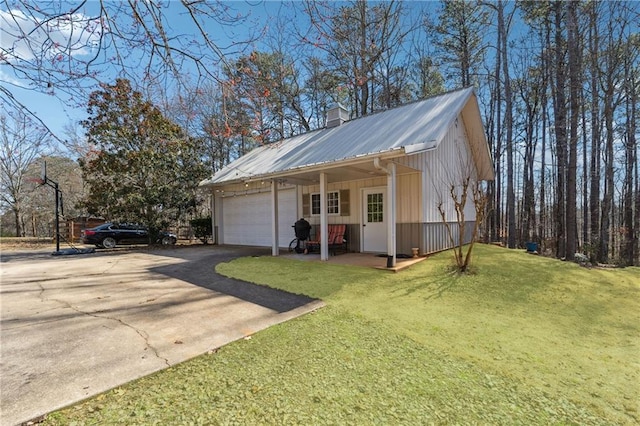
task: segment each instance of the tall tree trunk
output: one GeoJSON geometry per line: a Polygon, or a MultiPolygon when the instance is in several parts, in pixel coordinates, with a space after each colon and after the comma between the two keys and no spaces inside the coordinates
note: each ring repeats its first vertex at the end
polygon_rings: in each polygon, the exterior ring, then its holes
{"type": "Polygon", "coordinates": [[[361,45],[360,70],[361,74],[355,83],[360,87],[360,100],[362,117],[368,114],[369,88],[369,79],[371,75],[368,62],[368,53],[367,45],[368,41],[367,34],[367,4],[366,0],[358,0],[358,9],[360,16],[360,41],[361,45]]]}
{"type": "Polygon", "coordinates": [[[589,235],[590,258],[591,262],[597,261],[597,252],[596,248],[599,246],[600,218],[600,191],[601,133],[601,129],[598,77],[599,77],[599,37],[597,25],[598,14],[597,11],[597,2],[591,2],[589,10],[589,33],[588,31],[590,66],[590,78],[589,89],[591,93],[591,102],[590,106],[591,114],[591,144],[589,170],[590,170],[590,196],[589,200],[590,220],[590,237],[589,235]]]}
{"type": "Polygon", "coordinates": [[[527,111],[525,137],[525,152],[522,171],[522,182],[523,203],[521,227],[521,235],[519,243],[523,243],[530,240],[531,236],[531,230],[533,193],[532,188],[533,184],[531,167],[532,169],[531,149],[533,142],[533,137],[532,133],[533,129],[532,122],[533,119],[530,106],[526,106],[527,111]]]}
{"type": "Polygon", "coordinates": [[[637,265],[640,265],[640,167],[640,163],[639,159],[636,153],[635,160],[635,210],[633,246],[634,257],[635,261],[633,262],[637,265]]]}
{"type": "Polygon", "coordinates": [[[31,215],[31,219],[30,221],[32,233],[31,236],[36,237],[38,237],[37,232],[36,220],[35,213],[32,213],[31,215]]]}
{"type": "Polygon", "coordinates": [[[602,201],[601,222],[598,249],[598,261],[604,263],[608,262],[609,258],[611,231],[610,233],[613,210],[614,172],[614,155],[613,151],[614,139],[614,120],[613,115],[614,109],[613,105],[614,89],[613,82],[610,81],[605,93],[604,104],[604,117],[606,133],[605,146],[605,155],[604,160],[605,178],[604,193],[602,201]]]}
{"type": "Polygon", "coordinates": [[[548,19],[544,25],[545,37],[545,41],[541,55],[542,60],[543,86],[541,100],[542,130],[541,151],[540,196],[539,238],[541,243],[545,242],[547,237],[547,225],[546,227],[547,218],[546,207],[547,209],[546,196],[546,155],[548,115],[548,107],[547,90],[550,79],[550,69],[548,56],[550,51],[551,41],[551,28],[548,19]]]}
{"type": "Polygon", "coordinates": [[[568,31],[569,80],[570,86],[570,126],[569,149],[569,158],[567,172],[567,194],[566,215],[567,221],[566,236],[567,240],[566,247],[566,257],[569,261],[574,259],[577,246],[576,244],[577,236],[577,187],[576,183],[577,173],[577,156],[578,134],[579,117],[580,113],[579,104],[579,99],[581,82],[580,63],[580,48],[577,35],[578,30],[577,15],[578,2],[574,1],[568,1],[568,17],[567,21],[568,31]]]}
{"type": "Polygon", "coordinates": [[[545,196],[546,198],[546,142],[547,118],[546,120],[547,113],[546,100],[543,100],[542,105],[542,128],[541,153],[542,151],[541,160],[540,185],[540,214],[538,222],[539,226],[538,234],[541,243],[545,241],[547,237],[547,229],[546,225],[547,217],[546,210],[547,206],[545,196]]]}
{"type": "Polygon", "coordinates": [[[552,90],[554,97],[554,108],[557,166],[556,174],[557,180],[555,208],[556,230],[556,256],[563,259],[566,255],[566,231],[567,227],[565,203],[566,191],[567,156],[566,149],[567,144],[566,129],[566,109],[565,86],[566,69],[564,65],[564,40],[562,32],[563,13],[563,2],[554,2],[555,14],[555,84],[552,85],[552,90]]]}
{"type": "MultiPolygon", "coordinates": [[[[493,95],[496,113],[495,124],[496,122],[494,159],[496,180],[495,181],[495,201],[494,208],[495,224],[497,232],[497,237],[494,241],[503,240],[502,207],[502,134],[502,110],[501,103],[502,99],[501,68],[501,55],[496,55],[495,82],[495,92],[493,95]]],[[[501,38],[499,36],[497,42],[500,49],[501,38]]]]}
{"type": "Polygon", "coordinates": [[[501,40],[499,53],[502,57],[502,68],[504,82],[505,104],[505,121],[506,137],[507,161],[507,213],[508,235],[508,248],[516,248],[516,227],[514,177],[513,152],[513,119],[512,94],[509,70],[507,38],[508,30],[504,17],[504,4],[502,0],[499,0],[497,4],[498,24],[498,34],[501,40]]]}
{"type": "Polygon", "coordinates": [[[17,237],[24,237],[24,230],[22,225],[22,221],[21,212],[18,204],[17,203],[13,206],[12,210],[14,215],[15,223],[15,230],[16,228],[15,235],[17,237]]]}
{"type": "MultiPolygon", "coordinates": [[[[495,179],[487,183],[487,217],[489,218],[485,238],[489,242],[493,242],[498,241],[497,236],[497,218],[496,195],[496,183],[495,179]]],[[[496,102],[493,93],[493,88],[491,92],[489,104],[489,110],[487,128],[487,138],[492,155],[494,164],[494,170],[499,169],[495,163],[496,159],[495,150],[496,138],[494,114],[496,102]]]]}
{"type": "Polygon", "coordinates": [[[537,232],[535,224],[535,199],[534,176],[534,160],[535,160],[538,131],[537,121],[539,116],[540,91],[539,87],[541,84],[540,80],[534,80],[529,77],[531,83],[522,83],[520,95],[526,115],[524,117],[524,142],[524,154],[522,172],[522,191],[523,195],[521,217],[521,229],[520,238],[518,243],[522,244],[528,241],[532,241],[533,233],[537,232]]]}
{"type": "Polygon", "coordinates": [[[605,39],[604,48],[599,63],[601,88],[603,95],[603,119],[606,132],[604,151],[604,192],[601,207],[601,213],[600,234],[597,260],[601,262],[607,262],[616,257],[618,239],[619,234],[611,231],[623,223],[617,223],[621,220],[620,216],[616,216],[616,202],[614,195],[616,191],[615,182],[616,172],[614,152],[614,147],[618,138],[618,119],[615,114],[622,101],[623,93],[621,89],[625,86],[624,77],[624,62],[628,53],[622,40],[627,31],[627,26],[631,21],[624,14],[626,9],[621,7],[621,2],[608,2],[604,3],[608,9],[606,14],[609,18],[606,22],[606,26],[601,33],[605,39]]]}
{"type": "MultiPolygon", "coordinates": [[[[626,265],[633,265],[635,261],[635,254],[634,245],[637,244],[637,235],[638,229],[634,227],[634,164],[637,168],[637,142],[635,137],[636,131],[637,116],[636,103],[637,105],[636,78],[632,63],[628,59],[631,55],[630,51],[625,60],[625,77],[627,124],[627,138],[625,146],[625,167],[623,215],[624,218],[623,223],[625,231],[621,257],[626,265]]],[[[640,195],[636,192],[635,197],[640,199],[640,195]]],[[[638,215],[638,210],[635,214],[638,215]]]]}
{"type": "MultiPolygon", "coordinates": [[[[585,248],[589,240],[589,213],[588,184],[589,180],[588,169],[588,158],[587,154],[588,150],[588,139],[587,132],[583,130],[582,135],[583,152],[582,155],[582,192],[582,238],[581,251],[585,253],[585,248]]],[[[581,125],[583,129],[587,129],[586,108],[581,108],[581,125]]],[[[581,98],[581,103],[585,104],[584,92],[581,98]]]]}

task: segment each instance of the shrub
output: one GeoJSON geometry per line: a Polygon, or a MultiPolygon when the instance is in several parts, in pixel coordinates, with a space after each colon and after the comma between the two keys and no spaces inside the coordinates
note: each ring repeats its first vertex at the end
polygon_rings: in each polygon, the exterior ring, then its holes
{"type": "Polygon", "coordinates": [[[190,223],[194,236],[199,239],[205,244],[207,244],[210,237],[212,237],[212,224],[211,217],[204,217],[190,220],[190,223]]]}

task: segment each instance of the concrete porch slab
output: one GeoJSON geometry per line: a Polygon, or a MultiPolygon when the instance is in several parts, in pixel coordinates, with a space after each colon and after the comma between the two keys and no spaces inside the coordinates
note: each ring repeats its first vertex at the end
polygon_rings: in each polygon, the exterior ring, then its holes
{"type": "MultiPolygon", "coordinates": [[[[427,259],[427,257],[407,258],[400,258],[396,259],[396,267],[387,268],[387,258],[370,253],[347,253],[330,256],[327,262],[331,264],[351,265],[356,266],[368,267],[395,272],[400,271],[427,259]]],[[[305,255],[296,253],[286,253],[281,256],[298,260],[321,262],[319,254],[314,253],[305,255]]]]}

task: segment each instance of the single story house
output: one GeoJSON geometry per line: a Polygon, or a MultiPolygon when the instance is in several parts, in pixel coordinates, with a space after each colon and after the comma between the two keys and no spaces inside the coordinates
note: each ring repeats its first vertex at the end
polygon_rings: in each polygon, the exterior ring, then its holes
{"type": "MultiPolygon", "coordinates": [[[[452,246],[437,204],[444,206],[447,222],[458,223],[449,188],[460,186],[463,178],[468,175],[472,180],[494,180],[494,171],[476,96],[473,88],[465,88],[348,121],[347,111],[339,105],[328,112],[327,127],[259,147],[229,164],[199,185],[212,194],[214,235],[218,244],[248,245],[272,247],[272,255],[278,255],[280,247],[286,247],[294,236],[293,223],[303,216],[321,233],[321,260],[328,260],[327,239],[328,224],[346,224],[349,251],[387,254],[395,265],[396,254],[410,254],[414,246],[423,254],[443,250],[452,246]]],[[[475,210],[470,200],[465,209],[465,219],[471,226],[475,220],[475,210]]]]}

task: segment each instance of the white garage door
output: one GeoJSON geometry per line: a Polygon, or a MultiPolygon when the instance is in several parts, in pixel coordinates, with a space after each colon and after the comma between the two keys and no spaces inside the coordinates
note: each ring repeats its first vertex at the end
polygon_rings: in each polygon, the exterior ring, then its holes
{"type": "MultiPolygon", "coordinates": [[[[223,199],[222,213],[223,217],[223,237],[224,244],[267,246],[272,246],[271,229],[271,196],[269,192],[254,194],[233,197],[227,197],[223,199]]],[[[295,189],[280,190],[278,194],[279,198],[279,246],[286,247],[294,236],[293,225],[297,219],[297,205],[295,189]]]]}

